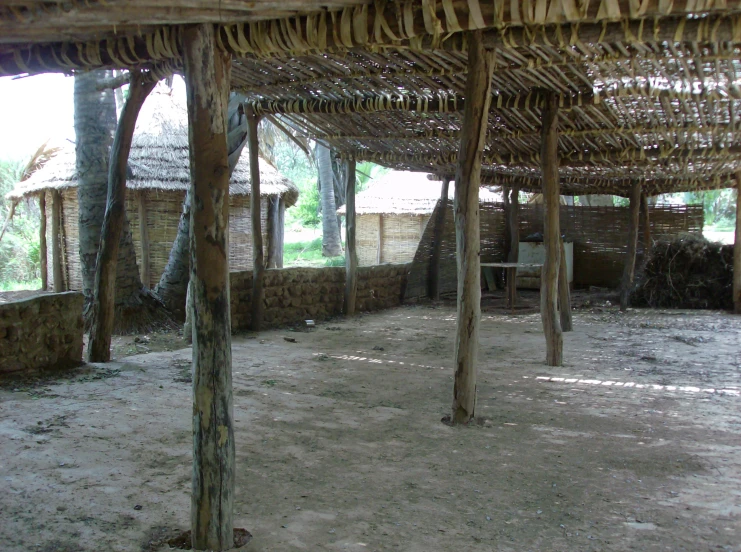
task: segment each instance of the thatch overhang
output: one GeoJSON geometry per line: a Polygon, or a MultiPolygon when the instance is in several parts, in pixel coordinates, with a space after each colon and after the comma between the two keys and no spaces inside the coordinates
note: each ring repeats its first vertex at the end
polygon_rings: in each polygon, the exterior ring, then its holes
{"type": "Polygon", "coordinates": [[[292,1],[218,4],[168,1],[157,7],[107,1],[105,6],[92,0],[64,14],[55,8],[28,8],[24,1],[0,9],[0,59],[0,74],[107,67],[149,67],[180,63],[180,24],[214,21],[223,47],[234,55],[232,87],[245,93],[257,112],[271,115],[332,147],[342,155],[375,160],[393,168],[453,176],[459,140],[466,73],[466,30],[482,30],[485,44],[496,53],[484,170],[488,178],[503,180],[527,189],[538,179],[542,96],[545,91],[558,94],[561,106],[559,146],[563,193],[627,193],[637,179],[648,194],[732,186],[740,169],[738,113],[741,106],[741,1],[720,2],[605,0],[534,0],[530,2],[459,0],[380,2],[329,2],[327,10],[316,10],[292,1]]]}
{"type": "MultiPolygon", "coordinates": [[[[184,192],[190,187],[190,168],[187,121],[187,112],[181,100],[164,86],[160,86],[147,99],[140,113],[130,152],[127,189],[137,191],[175,191],[184,192]]],[[[75,152],[74,144],[66,141],[46,163],[27,180],[18,184],[7,196],[18,199],[50,189],[65,189],[77,186],[75,152]]],[[[298,200],[298,189],[296,185],[277,171],[271,164],[263,159],[260,164],[260,193],[262,197],[279,196],[291,207],[298,200]]],[[[232,174],[230,185],[230,194],[236,196],[249,196],[251,192],[251,182],[249,156],[245,152],[239,159],[232,174]]]]}

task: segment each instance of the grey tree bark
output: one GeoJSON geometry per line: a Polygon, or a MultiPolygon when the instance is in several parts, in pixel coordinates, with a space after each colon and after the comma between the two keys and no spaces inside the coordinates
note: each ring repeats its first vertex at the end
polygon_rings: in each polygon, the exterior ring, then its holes
{"type": "Polygon", "coordinates": [[[316,149],[316,158],[318,167],[320,184],[320,198],[322,210],[322,227],[323,231],[322,248],[322,252],[323,256],[330,257],[338,256],[343,254],[340,234],[335,213],[336,213],[336,206],[334,194],[334,179],[329,148],[317,142],[316,149]]]}

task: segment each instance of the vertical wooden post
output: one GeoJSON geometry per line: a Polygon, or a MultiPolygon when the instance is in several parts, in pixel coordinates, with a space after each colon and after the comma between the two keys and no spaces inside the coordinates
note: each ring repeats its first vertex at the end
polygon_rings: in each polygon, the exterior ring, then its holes
{"type": "Polygon", "coordinates": [[[251,195],[250,199],[253,254],[253,280],[251,310],[251,329],[256,332],[261,330],[264,312],[264,273],[265,269],[261,223],[260,173],[259,166],[259,155],[258,130],[259,118],[249,106],[246,113],[248,122],[248,141],[251,181],[251,195]]]}
{"type": "Polygon", "coordinates": [[[39,235],[39,250],[40,264],[41,290],[46,291],[48,288],[47,243],[46,234],[47,223],[46,216],[46,191],[44,190],[39,195],[40,220],[39,235]]]}
{"type": "Polygon", "coordinates": [[[737,191],[736,204],[736,214],[735,235],[733,265],[733,287],[734,309],[734,314],[741,314],[741,171],[736,175],[736,187],[737,191]]]}
{"type": "Polygon", "coordinates": [[[383,262],[383,235],[384,217],[383,213],[379,213],[378,228],[378,237],[377,244],[378,242],[376,264],[379,265],[383,262]]]}
{"type": "Polygon", "coordinates": [[[229,177],[227,135],[227,111],[231,63],[231,57],[217,47],[213,24],[199,24],[185,27],[183,31],[183,55],[187,97],[191,175],[191,273],[193,309],[193,480],[191,508],[192,544],[193,549],[222,551],[233,547],[234,460],[235,456],[231,367],[231,343],[228,238],[229,206],[229,177]]]}
{"type": "Polygon", "coordinates": [[[93,299],[91,305],[93,313],[88,346],[88,357],[91,362],[109,362],[111,339],[115,318],[115,301],[116,273],[120,239],[124,227],[127,165],[137,118],[141,107],[149,94],[156,84],[156,80],[145,82],[142,73],[136,70],[131,70],[129,93],[121,113],[111,150],[108,178],[107,202],[102,226],[94,279],[93,299]]]}
{"type": "MultiPolygon", "coordinates": [[[[509,239],[507,263],[517,263],[519,259],[519,187],[515,187],[510,190],[510,198],[508,204],[508,216],[507,218],[508,230],[507,234],[509,239]]],[[[517,269],[512,269],[507,271],[508,281],[507,283],[509,308],[514,309],[517,297],[517,283],[516,279],[517,269]]]]}
{"type": "Polygon", "coordinates": [[[347,161],[346,199],[346,240],[345,257],[346,273],[344,303],[344,311],[346,316],[350,316],[354,315],[356,306],[357,284],[357,268],[358,262],[356,248],[356,223],[355,200],[356,176],[356,160],[352,158],[347,161]]]}
{"type": "Polygon", "coordinates": [[[51,190],[52,202],[52,218],[51,225],[52,249],[53,291],[57,293],[65,291],[65,285],[63,277],[61,253],[61,211],[62,207],[61,196],[58,190],[51,190]]]}
{"type": "Polygon", "coordinates": [[[559,300],[560,320],[562,332],[568,332],[573,330],[570,291],[568,279],[568,267],[563,240],[560,240],[560,256],[558,292],[559,292],[559,300]]]}
{"type": "Polygon", "coordinates": [[[268,238],[266,268],[277,268],[277,263],[279,238],[278,234],[279,228],[278,220],[279,218],[280,200],[279,196],[272,195],[267,197],[267,216],[266,233],[268,238]]]}
{"type": "Polygon", "coordinates": [[[435,217],[433,231],[433,241],[429,267],[428,290],[428,296],[434,300],[439,300],[440,294],[440,259],[446,214],[449,202],[448,199],[450,178],[446,176],[442,181],[439,207],[435,212],[435,217]]]}
{"type": "Polygon", "coordinates": [[[628,306],[630,293],[634,279],[639,223],[641,196],[641,183],[637,181],[633,183],[630,194],[629,219],[629,225],[627,251],[623,274],[621,283],[620,302],[620,310],[625,311],[628,306]]]}
{"type": "Polygon", "coordinates": [[[277,238],[275,265],[276,263],[276,268],[283,268],[284,242],[285,212],[285,203],[283,198],[279,198],[278,203],[277,233],[276,234],[277,238]]]}
{"type": "Polygon", "coordinates": [[[651,248],[652,244],[650,221],[650,214],[649,209],[648,198],[646,194],[642,192],[641,197],[641,210],[643,213],[643,223],[644,221],[643,229],[644,251],[645,256],[651,248]]]}
{"type": "Polygon", "coordinates": [[[150,288],[151,282],[151,271],[150,246],[148,228],[148,215],[145,201],[144,192],[140,191],[137,194],[137,200],[139,220],[140,239],[141,275],[142,282],[145,288],[150,288]]]}
{"type": "Polygon", "coordinates": [[[454,391],[451,420],[455,424],[469,422],[475,415],[477,372],[476,363],[479,345],[478,330],[480,319],[480,258],[479,197],[481,162],[488,124],[488,115],[491,98],[491,84],[494,61],[494,53],[483,48],[482,31],[467,32],[468,56],[468,68],[465,92],[466,101],[464,110],[455,185],[455,215],[457,266],[458,272],[454,391]]]}
{"type": "Polygon", "coordinates": [[[541,277],[541,315],[543,323],[547,349],[546,363],[551,366],[561,366],[563,355],[563,340],[558,307],[558,278],[560,262],[560,222],[558,160],[558,110],[557,95],[547,92],[542,112],[541,165],[544,207],[544,235],[545,259],[541,277]]]}

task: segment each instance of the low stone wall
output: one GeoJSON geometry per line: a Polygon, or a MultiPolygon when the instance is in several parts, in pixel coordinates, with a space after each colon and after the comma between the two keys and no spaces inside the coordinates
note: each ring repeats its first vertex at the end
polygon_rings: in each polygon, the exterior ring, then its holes
{"type": "Polygon", "coordinates": [[[62,368],[82,363],[83,337],[83,295],[79,291],[53,294],[44,294],[21,300],[0,304],[0,375],[13,374],[53,368],[62,368]]]}
{"type": "MultiPolygon", "coordinates": [[[[324,267],[320,268],[295,268],[266,270],[264,283],[265,299],[264,326],[273,327],[298,323],[307,319],[320,320],[342,313],[344,297],[345,267],[324,267]]],[[[410,264],[388,264],[358,268],[357,311],[375,311],[400,305],[410,264]]],[[[232,329],[237,330],[249,328],[251,313],[252,271],[231,272],[231,307],[232,329]]]]}

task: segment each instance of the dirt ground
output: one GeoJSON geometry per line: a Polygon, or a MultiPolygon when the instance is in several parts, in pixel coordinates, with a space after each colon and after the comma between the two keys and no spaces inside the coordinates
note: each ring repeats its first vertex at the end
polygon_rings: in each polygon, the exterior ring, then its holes
{"type": "MultiPolygon", "coordinates": [[[[234,399],[237,457],[236,525],[254,533],[247,551],[606,551],[741,551],[741,317],[709,312],[631,310],[623,315],[602,300],[576,296],[575,331],[565,336],[565,366],[556,368],[544,366],[545,348],[535,295],[526,295],[515,315],[502,309],[500,296],[483,300],[476,425],[452,428],[440,422],[451,406],[455,308],[452,302],[417,305],[320,324],[311,332],[273,331],[233,338],[234,399]]],[[[117,344],[118,362],[86,367],[50,377],[7,382],[0,386],[0,547],[5,551],[161,551],[163,540],[188,527],[190,512],[191,429],[190,350],[183,347],[180,336],[136,343],[159,352],[122,356],[138,350],[127,341],[117,344]]]]}

